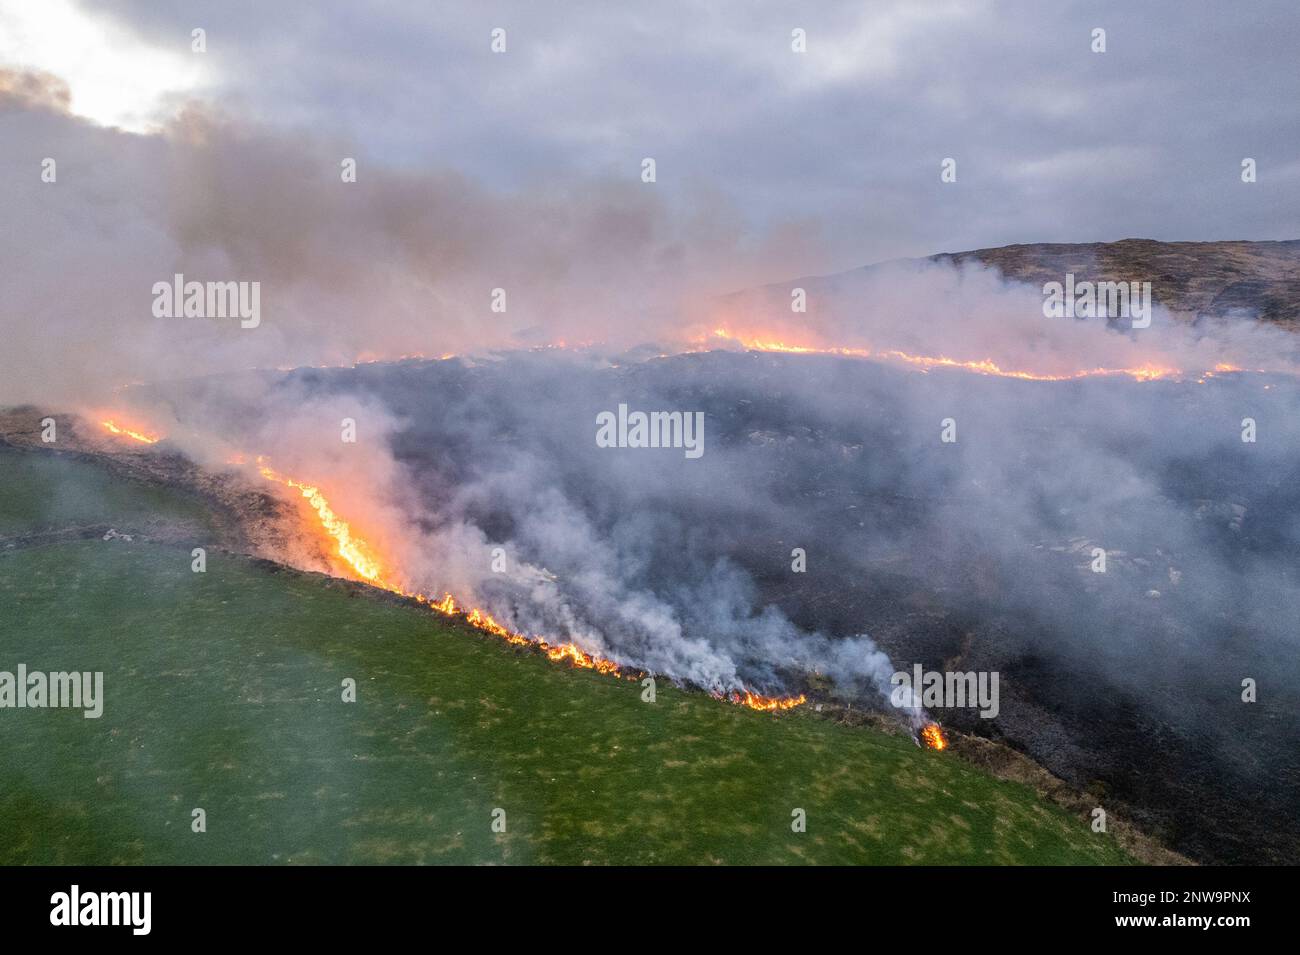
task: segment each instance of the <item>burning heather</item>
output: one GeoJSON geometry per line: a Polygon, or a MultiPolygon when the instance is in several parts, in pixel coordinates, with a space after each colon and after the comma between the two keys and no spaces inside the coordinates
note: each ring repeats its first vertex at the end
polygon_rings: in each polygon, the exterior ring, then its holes
{"type": "MultiPolygon", "coordinates": [[[[813,603],[781,596],[778,575],[800,581],[795,554],[810,527],[834,545],[812,559],[873,576],[887,563],[928,589],[954,574],[966,594],[973,565],[978,577],[1012,581],[1024,554],[1074,539],[1132,539],[1132,526],[1104,533],[1108,482],[1079,486],[1080,458],[1105,471],[1111,431],[1146,429],[1162,419],[1154,408],[1184,404],[1185,385],[1223,382],[1206,407],[1227,409],[1239,387],[1261,396],[1288,377],[1245,372],[1255,345],[1158,324],[1138,341],[1094,326],[1079,351],[1123,357],[1127,362],[1059,373],[1059,346],[1048,337],[1036,368],[887,349],[793,344],[790,335],[740,335],[717,326],[711,339],[730,348],[652,362],[608,364],[589,348],[533,350],[482,361],[443,358],[304,370],[257,378],[257,411],[209,379],[198,393],[187,386],[135,390],[179,409],[189,445],[202,457],[209,443],[286,452],[294,473],[324,476],[309,483],[257,459],[260,476],[298,495],[337,558],[336,572],[419,602],[518,645],[533,645],[554,661],[618,676],[648,670],[737,703],[773,713],[800,705],[813,685],[830,698],[876,704],[888,694],[889,657],[914,652],[909,641],[893,636],[875,608],[852,620],[838,611],[844,592],[813,603]],[[678,409],[705,420],[711,451],[698,460],[675,461],[633,447],[600,448],[592,428],[603,408],[624,406],[678,409]],[[374,435],[345,460],[292,440],[318,420],[357,420],[374,435]],[[1038,394],[1037,410],[1056,406],[1057,431],[1044,435],[1009,389],[1030,386],[1087,390],[1038,394]],[[1073,495],[1073,506],[1050,521],[1025,521],[1031,513],[1073,495]],[[1174,387],[1145,396],[1135,419],[1127,387],[1174,387]],[[910,564],[946,538],[948,544],[911,570],[910,564]],[[324,485],[348,492],[345,510],[324,485]],[[965,450],[971,433],[979,436],[978,455],[965,450]],[[812,382],[802,381],[802,366],[819,369],[812,382]],[[820,476],[820,491],[795,468],[820,476]],[[821,392],[824,376],[838,383],[833,393],[821,392]],[[955,510],[944,501],[984,502],[955,510]]],[[[980,273],[951,274],[940,268],[921,275],[955,283],[980,314],[1017,313],[1018,293],[980,273]]],[[[146,426],[122,427],[120,414],[104,427],[134,441],[158,440],[146,426]]],[[[900,328],[885,324],[880,335],[899,337],[900,328]]]]}
{"type": "Polygon", "coordinates": [[[322,492],[317,488],[278,474],[258,458],[258,472],[266,479],[296,490],[306,499],[317,516],[321,529],[328,540],[336,546],[337,554],[356,578],[394,592],[405,593],[384,579],[381,566],[366,543],[353,537],[349,524],[335,514],[322,492]]]}
{"type": "Polygon", "coordinates": [[[920,731],[919,735],[921,740],[927,748],[941,751],[947,748],[948,742],[940,726],[935,723],[927,723],[920,731]]]}
{"type": "Polygon", "coordinates": [[[1123,376],[1138,381],[1152,381],[1164,379],[1203,378],[1219,374],[1243,371],[1240,367],[1219,361],[1209,370],[1189,371],[1154,363],[1145,363],[1133,367],[1115,368],[1092,368],[1058,374],[1047,374],[1033,371],[1004,368],[991,359],[960,360],[941,355],[912,354],[892,349],[877,350],[840,346],[819,347],[808,345],[794,345],[763,336],[735,335],[723,327],[713,331],[711,343],[714,347],[731,345],[754,351],[812,355],[841,356],[899,363],[925,371],[936,369],[954,369],[978,374],[1040,382],[1062,382],[1089,378],[1123,376]]]}
{"type": "MultiPolygon", "coordinates": [[[[282,474],[260,457],[255,462],[260,477],[294,491],[308,505],[322,538],[337,557],[337,569],[343,575],[416,601],[439,614],[461,618],[473,626],[516,645],[533,647],[546,655],[551,661],[615,676],[637,678],[643,665],[638,662],[631,666],[583,649],[575,643],[524,632],[501,623],[488,609],[460,604],[449,592],[437,600],[404,584],[406,578],[394,562],[381,558],[374,547],[356,532],[350,522],[338,514],[320,487],[282,474]]],[[[717,698],[763,712],[785,712],[807,702],[806,694],[764,694],[743,686],[730,665],[721,673],[695,673],[665,668],[660,670],[669,676],[709,688],[717,698]]],[[[138,441],[137,433],[104,424],[112,434],[138,441]]],[[[883,658],[869,648],[866,660],[876,668],[884,666],[883,658]]],[[[801,672],[797,667],[790,670],[790,677],[797,678],[801,672]]],[[[235,455],[231,463],[242,463],[244,455],[235,455]]]]}
{"type": "Polygon", "coordinates": [[[439,600],[406,591],[392,582],[367,544],[354,535],[348,522],[337,516],[320,490],[279,474],[259,459],[258,472],[266,479],[299,491],[311,506],[319,521],[320,530],[335,547],[338,556],[356,579],[414,600],[444,616],[462,617],[475,628],[499,636],[515,645],[532,645],[543,651],[553,662],[566,662],[576,667],[619,676],[623,675],[618,665],[610,661],[590,656],[571,644],[553,646],[539,638],[530,638],[506,629],[490,615],[477,608],[462,609],[449,593],[439,600]]]}
{"type": "Polygon", "coordinates": [[[238,384],[256,395],[255,407],[215,381],[131,390],[134,411],[111,418],[151,437],[150,401],[178,413],[168,445],[221,460],[230,446],[264,454],[254,473],[302,501],[302,514],[335,556],[335,573],[396,593],[564,664],[622,676],[652,672],[753,709],[777,712],[806,702],[886,712],[892,662],[1002,673],[1000,713],[989,721],[957,709],[908,715],[921,746],[948,749],[945,730],[1006,737],[1068,781],[1155,785],[1171,819],[1199,813],[1210,790],[1277,808],[1291,798],[1283,789],[1251,797],[1252,767],[1286,760],[1280,739],[1250,722],[1250,707],[1225,711],[1214,701],[1224,674],[1271,672],[1290,695],[1300,684],[1286,650],[1300,595],[1287,570],[1300,545],[1284,520],[1300,503],[1272,477],[1296,467],[1300,394],[1293,375],[1249,371],[1265,362],[1192,343],[1202,332],[1155,328],[1149,345],[1116,335],[1143,358],[1098,375],[1057,372],[1061,356],[1047,353],[1028,377],[939,362],[924,364],[849,352],[755,347],[611,362],[587,350],[546,349],[479,359],[411,361],[269,373],[238,384]],[[698,460],[652,448],[602,448],[596,442],[597,415],[620,404],[703,413],[706,452],[698,460]],[[300,439],[347,418],[363,437],[332,452],[338,435],[300,439]],[[1202,783],[1175,770],[1190,759],[1215,767],[1202,783]],[[1177,656],[1176,674],[1159,664],[1177,656]]]}
{"type": "MultiPolygon", "coordinates": [[[[537,636],[528,636],[508,629],[480,608],[460,608],[450,593],[435,601],[421,593],[412,593],[397,585],[367,544],[354,534],[349,524],[335,513],[319,488],[292,479],[278,473],[258,458],[258,472],[266,479],[298,491],[311,507],[319,522],[320,530],[333,545],[338,556],[354,578],[411,599],[444,616],[461,618],[475,628],[502,638],[511,644],[536,648],[554,662],[618,677],[639,678],[641,674],[628,671],[615,662],[588,653],[571,643],[556,644],[537,636]]],[[[806,702],[806,697],[767,697],[747,691],[734,691],[725,698],[731,702],[761,711],[776,712],[788,710],[806,702]]]]}
{"type": "Polygon", "coordinates": [[[106,420],[101,421],[102,426],[111,434],[129,439],[144,444],[157,444],[161,438],[136,430],[120,426],[112,420],[106,420]]]}

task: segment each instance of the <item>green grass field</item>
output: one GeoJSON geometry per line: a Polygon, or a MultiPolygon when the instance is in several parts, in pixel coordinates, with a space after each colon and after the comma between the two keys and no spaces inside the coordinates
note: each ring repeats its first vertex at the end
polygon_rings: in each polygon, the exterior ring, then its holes
{"type": "MultiPolygon", "coordinates": [[[[0,550],[0,669],[103,670],[106,699],[102,719],[88,720],[75,710],[0,709],[0,863],[117,863],[1121,863],[1129,860],[1111,841],[1017,785],[996,780],[943,753],[919,750],[907,739],[836,725],[803,711],[772,717],[659,684],[657,703],[641,702],[641,684],[568,669],[417,609],[355,595],[319,579],[212,552],[205,575],[192,573],[187,549],[96,539],[0,550]],[[341,702],[343,679],[356,679],[358,700],[341,702]],[[207,813],[207,832],[190,831],[195,806],[207,813]],[[807,811],[807,832],[790,830],[794,808],[807,811]],[[505,809],[506,832],[492,832],[493,810],[505,809]]],[[[189,502],[152,489],[118,486],[91,466],[82,463],[89,501],[139,514],[188,513],[189,502]]],[[[26,510],[50,521],[38,482],[10,495],[14,465],[0,452],[5,524],[12,529],[26,510]]],[[[75,498],[75,475],[64,469],[62,494],[75,498]]]]}
{"type": "Polygon", "coordinates": [[[121,523],[125,528],[155,516],[204,527],[210,523],[206,512],[198,501],[172,490],[124,480],[82,460],[50,454],[21,452],[0,448],[0,537],[102,523],[121,523]]]}

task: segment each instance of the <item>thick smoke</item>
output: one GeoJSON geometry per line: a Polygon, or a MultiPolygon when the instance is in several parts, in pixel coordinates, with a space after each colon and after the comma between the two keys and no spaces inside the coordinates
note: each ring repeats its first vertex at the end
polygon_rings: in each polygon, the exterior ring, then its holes
{"type": "Polygon", "coordinates": [[[1212,640],[1191,636],[1239,613],[1270,647],[1286,646],[1288,612],[1300,605],[1288,571],[1272,559],[1296,550],[1294,516],[1263,518],[1274,476],[1294,468],[1296,387],[1290,376],[1233,376],[1165,383],[1108,379],[1058,383],[1021,382],[943,371],[927,373],[852,359],[712,354],[616,366],[574,355],[516,355],[477,364],[448,361],[300,372],[261,386],[249,404],[229,406],[218,382],[171,397],[185,427],[226,430],[235,445],[267,451],[282,470],[322,483],[336,507],[387,555],[402,587],[469,598],[520,630],[573,640],[592,652],[712,688],[796,689],[810,672],[829,676],[838,692],[853,696],[880,686],[889,664],[864,637],[878,625],[872,617],[810,612],[797,598],[779,613],[772,597],[805,589],[790,569],[790,550],[805,546],[817,586],[831,579],[850,594],[888,584],[951,594],[954,605],[1034,620],[1040,651],[1088,659],[1110,678],[1138,689],[1151,674],[1153,641],[1180,641],[1179,667],[1193,669],[1216,659],[1212,640]],[[675,450],[597,448],[595,416],[622,403],[635,409],[704,411],[707,452],[696,461],[675,450]],[[359,422],[359,445],[340,444],[336,428],[344,416],[359,422]],[[1107,576],[1088,573],[1094,545],[1112,552],[1107,576]],[[1258,443],[1241,442],[1241,418],[1258,421],[1258,443]],[[957,421],[958,442],[940,443],[940,422],[957,421]],[[505,570],[492,566],[496,546],[506,553],[505,570]]]}
{"type": "MultiPolygon", "coordinates": [[[[1080,787],[1100,781],[1114,797],[1139,802],[1192,854],[1243,860],[1260,844],[1246,819],[1267,820],[1280,858],[1297,842],[1293,746],[1300,693],[1294,621],[1300,613],[1300,392],[1294,375],[1225,374],[1203,380],[1033,382],[843,358],[714,352],[617,365],[574,354],[516,354],[474,364],[456,360],[296,372],[266,384],[259,409],[296,408],[295,437],[318,428],[321,440],[282,439],[273,424],[254,438],[322,485],[384,543],[406,586],[471,599],[517,629],[575,641],[588,650],[702,686],[827,694],[875,706],[894,666],[1001,672],[1001,713],[987,724],[969,711],[936,711],[944,723],[1007,738],[1080,787]],[[704,412],[706,453],[692,461],[678,449],[597,448],[596,415],[621,403],[636,409],[704,412]],[[321,455],[341,415],[356,417],[363,433],[348,465],[321,455]],[[807,573],[790,569],[794,547],[808,550],[807,573]],[[957,442],[940,441],[943,419],[956,420],[957,442]],[[1244,680],[1258,684],[1258,703],[1242,703],[1244,680]],[[493,570],[493,547],[506,551],[505,571],[493,570]],[[1255,421],[1256,441],[1242,441],[1244,418],[1255,421]],[[1096,547],[1106,550],[1106,572],[1095,573],[1096,547]]],[[[201,402],[172,401],[195,414],[180,424],[212,423],[201,402]]],[[[1156,335],[1200,335],[1171,325],[1156,335]]],[[[1131,339],[1096,323],[1091,333],[1131,339]]]]}
{"type": "MultiPolygon", "coordinates": [[[[1158,304],[1168,280],[1143,274],[1109,275],[1098,268],[1078,270],[1077,281],[1105,279],[1150,283],[1150,293],[1157,301],[1146,327],[1130,327],[1131,316],[1091,321],[1044,317],[1044,289],[1007,281],[996,271],[971,260],[960,266],[943,259],[897,261],[824,278],[797,279],[764,289],[730,296],[711,312],[712,333],[722,328],[732,340],[782,343],[818,349],[860,349],[879,355],[894,352],[972,362],[991,361],[1004,371],[1063,377],[1099,369],[1149,369],[1195,375],[1225,365],[1241,369],[1295,373],[1300,361],[1300,347],[1295,336],[1243,313],[1226,319],[1198,318],[1194,327],[1158,304]],[[806,313],[791,314],[791,293],[801,288],[806,296],[806,313]],[[1117,334],[1101,334],[1099,323],[1117,334]]],[[[712,335],[714,345],[725,345],[728,339],[712,335]]],[[[1064,285],[1066,274],[1051,277],[1064,285]]]]}
{"type": "Polygon", "coordinates": [[[797,225],[778,225],[758,238],[738,212],[702,186],[673,201],[634,174],[570,181],[544,180],[514,194],[489,191],[459,173],[387,167],[358,144],[334,140],[317,131],[269,130],[195,104],[150,136],[96,127],[67,113],[67,89],[54,77],[0,71],[0,201],[8,226],[0,235],[0,254],[9,265],[0,276],[0,318],[6,346],[0,354],[0,401],[103,402],[123,383],[274,368],[332,365],[411,354],[428,356],[594,340],[627,344],[653,337],[714,294],[753,283],[804,260],[813,238],[797,225]],[[261,325],[246,330],[233,320],[155,318],[152,287],[178,273],[193,281],[261,282],[261,325]],[[349,156],[358,160],[356,182],[343,182],[341,162],[349,156]],[[41,181],[44,158],[55,160],[55,182],[41,181]],[[506,311],[492,311],[494,289],[504,289],[506,311]]]}
{"type": "MultiPolygon", "coordinates": [[[[595,410],[621,393],[607,366],[571,356],[518,355],[477,366],[448,361],[299,372],[276,379],[254,378],[229,391],[225,378],[142,390],[141,406],[175,410],[174,444],[220,467],[241,447],[246,459],[262,453],[278,471],[321,486],[333,506],[383,559],[385,582],[411,592],[451,593],[521,632],[577,644],[589,652],[721,693],[744,688],[772,692],[798,686],[810,672],[835,676],[837,693],[874,696],[888,685],[890,662],[866,636],[802,631],[760,596],[751,575],[712,543],[709,525],[724,510],[757,512],[776,505],[758,497],[723,507],[717,492],[740,478],[746,455],[721,446],[696,462],[671,449],[678,460],[638,461],[635,451],[600,449],[594,445],[595,410]],[[358,422],[358,444],[339,442],[338,425],[345,417],[358,422]],[[699,514],[679,512],[683,499],[699,514]]],[[[666,407],[682,395],[646,395],[644,401],[666,407]]]]}

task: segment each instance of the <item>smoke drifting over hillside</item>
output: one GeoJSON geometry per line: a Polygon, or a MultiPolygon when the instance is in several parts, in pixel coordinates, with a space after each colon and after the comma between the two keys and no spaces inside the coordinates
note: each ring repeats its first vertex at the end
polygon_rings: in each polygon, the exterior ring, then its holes
{"type": "MultiPolygon", "coordinates": [[[[1215,408],[1219,428],[1185,434],[1138,469],[1111,446],[1137,437],[1151,449],[1182,419],[1148,407],[1155,393],[1101,388],[1034,391],[1038,421],[1076,420],[1055,436],[1035,478],[1022,473],[1026,450],[1006,434],[1038,433],[1018,395],[973,407],[950,388],[983,386],[945,377],[882,377],[898,385],[848,403],[841,393],[808,393],[795,367],[760,386],[734,382],[723,406],[717,383],[682,386],[661,370],[694,364],[604,367],[610,357],[758,343],[970,362],[1046,377],[1135,368],[1192,379],[1221,368],[1294,372],[1295,339],[1254,322],[1179,325],[1158,307],[1147,330],[1043,317],[1041,289],[1011,284],[981,266],[909,261],[722,298],[719,293],[796,270],[809,238],[793,225],[754,241],[743,217],[705,196],[674,204],[640,180],[545,183],[511,196],[487,191],[457,174],[388,169],[361,156],[356,183],[343,182],[339,162],[357,150],[317,135],[294,138],[194,107],[154,135],[135,136],[94,127],[68,114],[56,80],[9,75],[3,87],[2,135],[62,158],[55,183],[9,169],[0,181],[12,219],[4,253],[25,266],[0,278],[6,334],[1,400],[96,405],[124,402],[121,385],[418,354],[490,355],[494,349],[563,343],[589,346],[574,359],[515,358],[471,370],[440,366],[426,396],[392,396],[388,383],[358,398],[349,375],[342,394],[241,375],[205,385],[219,401],[196,401],[193,387],[173,389],[170,409],[148,409],[169,432],[171,414],[202,435],[176,438],[215,463],[247,443],[288,458],[312,479],[333,485],[341,508],[377,536],[417,586],[442,587],[489,601],[521,628],[569,636],[587,648],[705,685],[728,687],[744,677],[769,688],[808,670],[832,672],[847,693],[878,682],[887,664],[854,629],[824,636],[800,632],[760,600],[750,574],[716,542],[732,520],[775,529],[794,547],[804,521],[781,480],[761,481],[748,436],[728,433],[754,404],[769,407],[776,423],[814,437],[801,467],[820,474],[821,436],[838,433],[840,452],[890,476],[882,491],[930,502],[972,487],[1001,490],[975,510],[919,529],[943,541],[934,559],[962,563],[948,545],[976,541],[1003,560],[1022,559],[1025,545],[1050,538],[1043,514],[1087,514],[1052,530],[1094,538],[1107,507],[1144,500],[1165,530],[1157,479],[1192,442],[1229,442],[1243,411],[1215,408]],[[597,449],[590,433],[596,413],[616,409],[628,381],[655,388],[640,397],[647,409],[709,410],[710,452],[702,462],[646,461],[644,454],[597,449]],[[156,318],[151,309],[153,284],[181,273],[191,280],[261,282],[263,319],[256,329],[218,318],[156,318]],[[933,446],[938,420],[957,415],[962,438],[954,447],[933,446]],[[366,438],[354,449],[336,441],[341,416],[358,419],[366,438]],[[510,574],[490,574],[484,555],[499,544],[511,551],[510,574]],[[233,433],[211,426],[233,407],[243,409],[233,433]],[[806,290],[807,312],[790,311],[793,287],[806,290]],[[492,290],[505,290],[506,311],[491,311],[492,290]],[[851,423],[887,431],[864,442],[851,423]],[[862,449],[889,448],[887,464],[862,449]]],[[[893,533],[866,543],[868,553],[911,545],[893,533]]],[[[35,161],[6,149],[9,163],[35,161]]]]}
{"type": "MultiPolygon", "coordinates": [[[[1286,774],[1300,693],[1293,622],[1300,611],[1300,456],[1300,391],[1293,376],[1229,373],[1197,380],[1136,381],[1123,377],[1037,382],[836,357],[712,353],[617,365],[565,353],[517,354],[479,363],[450,360],[300,371],[228,390],[225,380],[159,389],[150,397],[179,411],[176,435],[216,433],[321,486],[409,590],[453,593],[516,628],[705,688],[818,693],[882,707],[889,673],[912,665],[1001,672],[1001,713],[985,725],[973,712],[937,711],[944,722],[1011,739],[1068,780],[1100,780],[1141,802],[1156,788],[1174,817],[1228,791],[1233,808],[1250,803],[1261,817],[1294,819],[1298,794],[1286,774]],[[697,460],[671,449],[597,447],[597,415],[618,406],[703,411],[707,452],[697,460]],[[358,444],[340,444],[336,428],[344,416],[358,421],[358,444]],[[1259,684],[1259,703],[1241,702],[1244,679],[1259,684]],[[807,550],[807,572],[792,569],[793,548],[807,550]],[[944,419],[956,422],[956,442],[941,441],[944,419]],[[1242,441],[1244,417],[1256,422],[1255,442],[1242,441]],[[1095,572],[1097,547],[1106,552],[1105,572],[1095,572]]],[[[1251,841],[1230,826],[1191,848],[1230,857],[1251,841]]]]}
{"type": "Polygon", "coordinates": [[[809,550],[809,581],[839,580],[849,593],[887,585],[950,594],[956,610],[1037,620],[1036,650],[1088,659],[1120,683],[1137,685],[1165,664],[1151,648],[1162,639],[1179,643],[1179,666],[1188,672],[1218,659],[1215,633],[1246,626],[1256,651],[1290,645],[1286,622],[1300,605],[1288,561],[1300,548],[1285,476],[1295,471],[1297,389],[1289,377],[1230,375],[1200,383],[1099,380],[1036,384],[943,371],[926,374],[851,359],[714,354],[611,367],[572,357],[519,355],[470,367],[457,361],[298,372],[260,390],[248,404],[213,381],[204,395],[169,388],[166,400],[180,412],[178,441],[188,427],[227,434],[233,445],[273,455],[279,467],[324,485],[336,506],[387,555],[407,588],[471,598],[519,629],[573,640],[587,650],[707,686],[726,687],[745,679],[765,689],[796,688],[810,670],[832,677],[843,694],[862,694],[885,671],[867,641],[877,622],[805,610],[802,629],[790,626],[756,579],[798,595],[804,584],[789,568],[794,546],[809,550]],[[598,413],[619,405],[704,411],[709,451],[696,461],[672,450],[599,448],[594,439],[598,413]],[[1088,573],[1093,544],[1115,552],[1106,575],[1088,573]],[[338,442],[337,423],[347,416],[359,422],[358,445],[338,442]],[[1258,442],[1243,444],[1241,418],[1258,421],[1258,442]],[[945,417],[956,422],[957,442],[939,440],[945,417]],[[509,556],[503,573],[491,566],[497,545],[509,556]]]}
{"type": "Polygon", "coordinates": [[[705,190],[667,192],[634,177],[538,181],[511,194],[487,190],[458,173],[391,168],[324,134],[273,132],[194,105],[151,136],[94,127],[66,112],[66,92],[55,77],[7,73],[0,84],[0,196],[8,222],[0,251],[15,266],[0,276],[0,311],[8,346],[0,357],[0,401],[104,402],[123,383],[273,368],[330,365],[415,354],[431,357],[554,344],[592,344],[609,355],[640,346],[667,352],[719,344],[719,326],[743,339],[788,339],[800,346],[900,350],[1064,373],[1150,361],[1195,373],[1223,364],[1269,368],[1295,349],[1290,340],[1245,322],[1214,329],[1102,336],[1088,323],[1044,321],[1039,289],[1010,287],[980,267],[903,263],[807,283],[808,312],[790,312],[790,285],[724,300],[722,294],[798,273],[818,248],[815,228],[794,221],[759,232],[741,213],[705,190]],[[250,329],[229,318],[156,318],[153,287],[179,274],[194,282],[260,282],[262,323],[250,329]],[[357,182],[343,182],[341,163],[346,156],[358,158],[357,182]],[[56,160],[55,182],[41,181],[42,156],[56,160]]]}
{"type": "Polygon", "coordinates": [[[124,382],[228,372],[257,367],[349,364],[360,359],[590,340],[645,340],[714,294],[771,276],[778,261],[797,263],[804,238],[796,227],[779,229],[754,242],[740,214],[703,190],[676,205],[639,180],[544,181],[517,193],[490,192],[455,172],[385,168],[350,144],[311,134],[274,133],[195,106],[151,136],[98,128],[66,113],[56,78],[8,73],[0,84],[0,199],[8,219],[0,254],[20,266],[0,275],[0,298],[8,346],[0,359],[1,401],[97,398],[124,382]],[[261,282],[263,324],[255,330],[217,319],[161,319],[154,317],[152,286],[179,273],[188,280],[261,282]],[[348,156],[358,159],[356,182],[343,182],[341,162],[348,156]],[[42,156],[56,159],[55,182],[40,180],[42,156]],[[506,312],[492,312],[492,292],[506,290],[506,312]]]}

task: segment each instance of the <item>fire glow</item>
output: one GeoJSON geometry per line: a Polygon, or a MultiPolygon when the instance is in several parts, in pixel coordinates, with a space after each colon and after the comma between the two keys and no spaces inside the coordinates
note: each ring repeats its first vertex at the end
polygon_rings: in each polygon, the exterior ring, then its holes
{"type": "MultiPolygon", "coordinates": [[[[369,545],[353,533],[350,525],[336,514],[319,488],[280,474],[258,459],[259,473],[266,479],[298,491],[315,512],[323,535],[335,545],[336,554],[357,579],[415,601],[444,616],[461,618],[475,628],[502,638],[512,645],[534,647],[554,662],[621,678],[637,679],[642,675],[628,670],[611,660],[590,654],[571,643],[552,643],[539,637],[531,637],[509,629],[480,608],[462,608],[449,593],[437,601],[421,593],[411,593],[393,582],[385,573],[383,565],[369,545]]],[[[786,711],[806,702],[806,697],[768,697],[746,691],[738,691],[725,698],[731,702],[764,712],[786,711]]]]}
{"type": "Polygon", "coordinates": [[[946,749],[949,745],[945,735],[937,723],[929,723],[920,730],[920,738],[926,747],[939,751],[946,749]]]}
{"type": "Polygon", "coordinates": [[[802,694],[789,697],[765,697],[745,691],[734,691],[724,697],[730,702],[737,705],[743,705],[752,709],[769,712],[780,712],[792,709],[806,702],[806,696],[802,694]]]}
{"type": "Polygon", "coordinates": [[[153,436],[141,431],[122,427],[110,419],[105,419],[100,424],[113,435],[127,438],[137,442],[151,445],[159,442],[162,438],[153,436]]]}
{"type": "MultiPolygon", "coordinates": [[[[925,372],[938,368],[952,368],[978,374],[1032,381],[1056,382],[1095,377],[1114,377],[1127,376],[1139,381],[1145,381],[1179,377],[1182,373],[1177,369],[1153,363],[1147,363],[1129,368],[1096,368],[1055,375],[1004,368],[990,359],[965,361],[943,356],[916,355],[898,350],[874,350],[867,348],[835,347],[819,347],[793,344],[777,336],[764,335],[755,337],[735,334],[723,326],[712,332],[713,339],[738,345],[747,350],[796,354],[825,355],[873,359],[906,364],[925,372]]],[[[1216,370],[1241,370],[1231,366],[1219,366],[1216,370]]]]}
{"type": "MultiPolygon", "coordinates": [[[[334,550],[351,576],[368,584],[416,601],[434,611],[448,617],[460,617],[477,629],[500,637],[513,645],[534,647],[544,653],[551,661],[622,678],[637,679],[641,674],[626,670],[613,661],[590,654],[571,643],[558,644],[512,631],[479,608],[462,608],[449,593],[439,600],[405,590],[387,577],[383,564],[368,543],[354,534],[348,522],[337,515],[319,487],[280,474],[258,457],[258,470],[262,477],[298,492],[315,513],[324,539],[334,545],[334,550]]],[[[788,710],[804,702],[805,698],[766,697],[746,691],[733,694],[733,701],[754,709],[771,712],[788,710]]],[[[154,444],[162,439],[141,431],[122,427],[110,418],[99,422],[111,434],[147,444],[154,444]]],[[[234,463],[242,463],[242,456],[237,456],[234,463]]]]}

